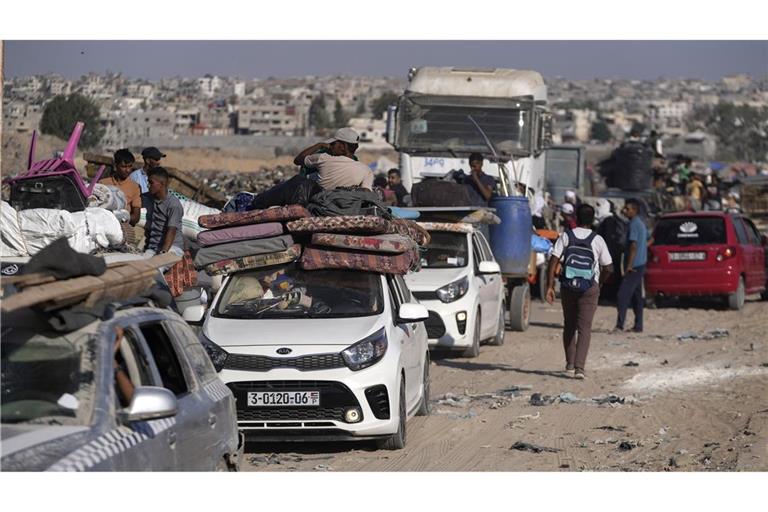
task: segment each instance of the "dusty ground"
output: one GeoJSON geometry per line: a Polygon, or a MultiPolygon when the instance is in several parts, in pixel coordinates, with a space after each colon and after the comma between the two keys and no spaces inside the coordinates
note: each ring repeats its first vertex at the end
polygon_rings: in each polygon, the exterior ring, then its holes
{"type": "Polygon", "coordinates": [[[615,309],[601,306],[596,314],[586,380],[579,381],[564,377],[559,303],[552,307],[539,303],[534,304],[531,327],[524,333],[507,333],[504,347],[483,347],[477,359],[434,357],[432,365],[432,415],[409,420],[407,446],[401,451],[380,451],[365,443],[305,444],[248,444],[243,470],[252,471],[599,471],[768,471],[768,303],[751,300],[742,312],[732,312],[705,302],[646,311],[646,333],[609,334],[615,318],[615,309]],[[529,403],[533,393],[555,397],[571,392],[550,405],[534,406],[529,403]],[[553,450],[534,453],[509,448],[518,441],[553,450]],[[624,403],[598,404],[591,399],[613,394],[624,399],[624,403]],[[694,331],[700,339],[678,340],[678,334],[694,331]],[[517,392],[505,390],[517,386],[517,392]]]}

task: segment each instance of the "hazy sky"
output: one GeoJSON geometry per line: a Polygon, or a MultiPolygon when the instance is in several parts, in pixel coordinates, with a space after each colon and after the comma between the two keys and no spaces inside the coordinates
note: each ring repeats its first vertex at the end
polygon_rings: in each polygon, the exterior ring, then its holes
{"type": "Polygon", "coordinates": [[[728,74],[746,73],[759,77],[768,76],[768,41],[5,41],[5,72],[8,77],[54,72],[72,78],[91,72],[116,71],[133,78],[157,79],[166,76],[198,77],[206,73],[253,78],[346,74],[377,76],[405,76],[409,67],[429,65],[451,65],[465,67],[503,67],[538,70],[546,77],[560,76],[571,79],[612,78],[654,79],[658,77],[716,79],[728,74]]]}

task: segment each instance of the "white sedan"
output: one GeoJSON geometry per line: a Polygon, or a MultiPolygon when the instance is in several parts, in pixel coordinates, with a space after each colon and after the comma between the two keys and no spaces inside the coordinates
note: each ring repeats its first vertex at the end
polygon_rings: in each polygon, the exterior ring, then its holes
{"type": "Polygon", "coordinates": [[[505,303],[504,286],[499,265],[495,260],[484,236],[469,224],[425,223],[431,235],[431,241],[422,255],[422,271],[406,276],[406,280],[415,297],[429,310],[429,318],[426,323],[430,347],[459,351],[466,357],[478,357],[482,340],[494,346],[503,344],[505,332],[505,303]]]}
{"type": "Polygon", "coordinates": [[[376,439],[386,449],[402,449],[406,440],[406,420],[414,414],[427,414],[429,405],[429,355],[424,321],[429,314],[413,297],[401,276],[346,270],[300,270],[294,263],[241,272],[229,276],[218,293],[202,327],[203,341],[222,380],[235,394],[239,427],[248,439],[265,441],[363,439],[376,439]]]}

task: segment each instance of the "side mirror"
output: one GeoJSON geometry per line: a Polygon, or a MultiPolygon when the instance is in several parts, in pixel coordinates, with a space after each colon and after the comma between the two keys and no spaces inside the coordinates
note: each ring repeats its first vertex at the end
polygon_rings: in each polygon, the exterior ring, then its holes
{"type": "Polygon", "coordinates": [[[398,323],[420,322],[425,321],[429,318],[429,312],[423,305],[414,303],[406,303],[401,305],[398,314],[398,323]]]}
{"type": "Polygon", "coordinates": [[[185,308],[182,314],[183,319],[189,324],[194,325],[200,325],[204,317],[205,311],[205,306],[201,305],[196,305],[185,308]]]}
{"type": "Polygon", "coordinates": [[[490,261],[481,261],[478,268],[480,274],[494,274],[501,273],[500,265],[496,262],[490,261]]]}
{"type": "Polygon", "coordinates": [[[386,141],[391,145],[396,147],[396,115],[398,108],[396,105],[391,105],[387,107],[386,120],[386,141]]]}
{"type": "Polygon", "coordinates": [[[176,415],[177,411],[177,401],[175,395],[169,390],[165,388],[150,386],[143,386],[135,388],[130,405],[119,413],[120,418],[125,422],[132,422],[170,417],[176,415]]]}

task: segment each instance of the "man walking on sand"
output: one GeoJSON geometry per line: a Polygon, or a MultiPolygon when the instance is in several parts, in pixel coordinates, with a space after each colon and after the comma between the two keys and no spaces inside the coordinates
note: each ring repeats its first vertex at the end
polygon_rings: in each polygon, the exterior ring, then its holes
{"type": "Polygon", "coordinates": [[[574,378],[584,379],[586,362],[591,337],[592,321],[597,308],[600,289],[607,278],[613,270],[611,257],[604,239],[592,230],[595,216],[595,208],[583,202],[576,210],[577,228],[567,230],[556,240],[548,267],[546,301],[553,305],[555,298],[554,282],[556,267],[561,264],[561,299],[564,319],[563,340],[566,362],[566,372],[574,371],[574,378]]]}
{"type": "Polygon", "coordinates": [[[615,330],[623,331],[627,310],[631,303],[635,316],[633,331],[638,332],[643,332],[643,315],[644,301],[642,293],[642,288],[647,258],[648,232],[646,227],[639,215],[640,204],[637,199],[631,198],[626,200],[623,213],[629,220],[629,233],[627,242],[625,272],[618,291],[617,302],[617,321],[615,330]]]}

